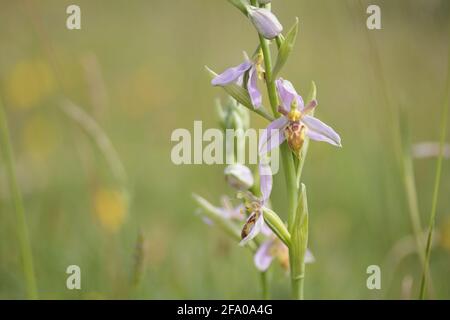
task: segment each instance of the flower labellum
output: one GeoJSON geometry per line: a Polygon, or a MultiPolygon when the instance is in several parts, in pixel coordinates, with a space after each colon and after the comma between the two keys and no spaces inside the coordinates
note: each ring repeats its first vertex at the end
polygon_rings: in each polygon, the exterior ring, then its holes
{"type": "Polygon", "coordinates": [[[249,215],[242,229],[241,234],[241,238],[240,245],[243,246],[253,239],[261,232],[265,233],[266,231],[262,208],[265,204],[266,200],[263,195],[263,198],[258,198],[249,192],[243,193],[243,195],[246,199],[246,211],[249,215]]]}
{"type": "Polygon", "coordinates": [[[285,129],[285,134],[287,142],[289,147],[296,156],[300,158],[300,152],[302,148],[303,144],[305,140],[305,126],[302,124],[298,122],[291,122],[285,129]]]}
{"type": "Polygon", "coordinates": [[[225,177],[228,184],[232,187],[238,190],[246,190],[253,186],[254,181],[253,176],[251,171],[246,165],[238,164],[233,164],[226,167],[224,171],[225,177]]]}
{"type": "Polygon", "coordinates": [[[249,17],[255,27],[260,35],[261,35],[265,38],[270,40],[276,37],[282,32],[283,28],[275,15],[269,10],[264,8],[260,8],[252,6],[248,6],[247,9],[249,17]]]}
{"type": "Polygon", "coordinates": [[[261,230],[264,224],[264,220],[262,212],[259,209],[258,211],[254,211],[248,218],[242,229],[241,233],[241,237],[242,239],[240,243],[241,247],[247,243],[251,240],[256,237],[256,236],[261,230]]]}

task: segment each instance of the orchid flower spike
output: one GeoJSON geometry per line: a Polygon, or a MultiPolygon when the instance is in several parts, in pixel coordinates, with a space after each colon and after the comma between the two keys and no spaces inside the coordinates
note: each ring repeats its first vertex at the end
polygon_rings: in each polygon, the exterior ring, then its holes
{"type": "Polygon", "coordinates": [[[263,77],[264,71],[262,67],[263,61],[263,56],[260,51],[256,56],[256,58],[252,61],[249,59],[246,53],[244,53],[245,58],[244,62],[237,66],[226,69],[224,72],[216,76],[210,83],[214,86],[225,86],[235,82],[242,86],[244,79],[244,75],[248,72],[248,79],[246,85],[252,104],[256,109],[260,107],[262,103],[262,96],[257,86],[257,82],[258,78],[262,79],[263,77]]]}
{"type": "Polygon", "coordinates": [[[327,142],[335,146],[341,147],[341,138],[333,129],[318,119],[308,114],[311,113],[318,104],[316,100],[312,100],[305,107],[302,97],[298,95],[291,82],[280,78],[276,81],[276,85],[281,104],[278,110],[282,116],[271,122],[265,130],[261,138],[259,146],[259,151],[260,155],[265,154],[282,143],[287,140],[289,147],[298,158],[306,136],[312,140],[327,142]]]}
{"type": "Polygon", "coordinates": [[[265,38],[270,40],[276,37],[282,32],[283,28],[281,24],[275,15],[269,10],[264,8],[260,8],[253,6],[248,6],[247,8],[248,16],[260,35],[261,35],[265,38]]]}

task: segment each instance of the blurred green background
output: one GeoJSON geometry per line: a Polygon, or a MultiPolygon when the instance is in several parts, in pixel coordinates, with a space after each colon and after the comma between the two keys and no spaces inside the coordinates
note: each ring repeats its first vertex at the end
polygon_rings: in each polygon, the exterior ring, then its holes
{"type": "MultiPolygon", "coordinates": [[[[222,178],[223,166],[190,165],[175,166],[170,160],[171,132],[177,128],[193,129],[193,120],[204,120],[203,128],[218,127],[213,105],[214,97],[225,97],[224,91],[210,86],[204,64],[219,72],[241,61],[242,51],[253,52],[257,42],[256,32],[243,15],[224,0],[158,1],[76,1],[81,8],[82,30],[66,30],[66,8],[74,1],[0,1],[0,96],[6,108],[15,156],[16,170],[26,210],[40,298],[72,299],[107,298],[175,299],[260,298],[259,277],[253,265],[252,256],[217,229],[205,225],[195,213],[196,207],[191,195],[194,191],[217,205],[221,194],[233,194],[222,178]],[[118,153],[111,151],[97,127],[79,121],[60,106],[66,97],[98,123],[118,153]],[[82,268],[82,290],[66,290],[66,267],[74,263],[82,268]],[[139,285],[133,285],[136,273],[142,277],[139,285]]],[[[310,245],[317,262],[307,267],[305,296],[312,299],[341,299],[416,298],[422,269],[415,253],[397,140],[399,108],[404,111],[413,143],[438,140],[448,58],[450,2],[443,0],[370,1],[382,9],[382,31],[368,31],[365,26],[367,2],[326,0],[274,1],[272,7],[287,31],[297,15],[301,24],[296,47],[281,76],[291,80],[301,94],[306,94],[312,79],[318,84],[318,116],[337,130],[344,141],[342,150],[320,143],[311,143],[303,180],[308,187],[310,212],[310,245]],[[381,266],[382,290],[366,289],[366,267],[373,264],[381,266]]],[[[16,299],[26,297],[13,211],[3,158],[0,162],[0,298],[16,299]]],[[[445,159],[438,206],[437,233],[431,260],[433,283],[432,297],[450,299],[448,274],[450,263],[450,162],[445,159]]],[[[414,160],[418,199],[423,228],[427,224],[430,213],[436,158],[414,160]]],[[[272,298],[289,298],[289,279],[277,264],[271,275],[272,298]]],[[[282,172],[275,177],[274,206],[281,216],[286,206],[282,172]]],[[[261,129],[267,122],[252,114],[252,125],[261,129]]]]}

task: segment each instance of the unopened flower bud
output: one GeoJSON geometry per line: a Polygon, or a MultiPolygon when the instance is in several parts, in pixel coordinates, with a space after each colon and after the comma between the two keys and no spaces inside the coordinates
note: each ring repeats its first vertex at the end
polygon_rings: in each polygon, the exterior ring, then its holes
{"type": "Polygon", "coordinates": [[[241,164],[234,164],[226,167],[224,173],[227,181],[230,186],[238,190],[246,190],[253,186],[254,181],[253,176],[251,170],[247,167],[241,164]]]}
{"type": "Polygon", "coordinates": [[[270,40],[278,36],[282,32],[283,28],[275,15],[269,10],[264,8],[260,8],[252,6],[248,6],[247,9],[249,18],[252,22],[259,33],[265,38],[270,40]]]}

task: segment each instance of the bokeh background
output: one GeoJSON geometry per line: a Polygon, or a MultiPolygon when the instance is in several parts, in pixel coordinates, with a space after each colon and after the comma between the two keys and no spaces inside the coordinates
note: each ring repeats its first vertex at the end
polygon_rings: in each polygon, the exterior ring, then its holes
{"type": "MultiPolygon", "coordinates": [[[[66,8],[74,1],[0,1],[0,95],[6,109],[15,157],[16,170],[26,210],[40,298],[70,299],[111,298],[171,299],[260,298],[259,278],[249,252],[227,238],[221,231],[203,224],[191,196],[194,191],[217,205],[222,194],[233,194],[223,179],[223,166],[189,165],[176,166],[170,161],[171,133],[175,128],[193,129],[193,120],[202,120],[204,128],[219,126],[213,104],[215,97],[225,98],[224,91],[210,86],[204,64],[218,71],[240,62],[243,49],[252,53],[257,43],[256,32],[242,14],[223,0],[162,1],[76,1],[81,8],[82,30],[66,30],[66,8]],[[82,290],[66,290],[66,267],[74,263],[82,268],[82,290]]],[[[449,39],[450,0],[370,1],[382,9],[382,31],[368,31],[365,27],[367,2],[325,0],[273,1],[273,9],[287,30],[298,15],[300,26],[296,48],[281,75],[293,82],[301,94],[306,94],[311,80],[317,82],[319,105],[317,115],[340,132],[344,147],[339,150],[325,144],[311,144],[303,178],[309,192],[310,220],[310,245],[317,262],[307,268],[305,297],[315,299],[343,299],[416,298],[422,269],[415,251],[398,140],[400,108],[409,126],[411,143],[439,140],[440,110],[444,99],[449,39]],[[366,286],[366,266],[378,264],[382,272],[382,290],[370,290],[366,286]]],[[[0,162],[0,298],[14,299],[26,296],[15,227],[16,223],[3,158],[0,162]]],[[[434,298],[450,299],[448,275],[450,264],[450,162],[445,159],[438,206],[437,233],[431,257],[434,298]]],[[[413,159],[419,210],[424,230],[430,213],[436,158],[413,159]]],[[[271,274],[272,298],[289,298],[289,279],[277,264],[271,274]]],[[[283,176],[275,177],[274,207],[284,217],[285,199],[283,176]]],[[[262,129],[267,123],[252,114],[252,126],[262,129]]]]}

